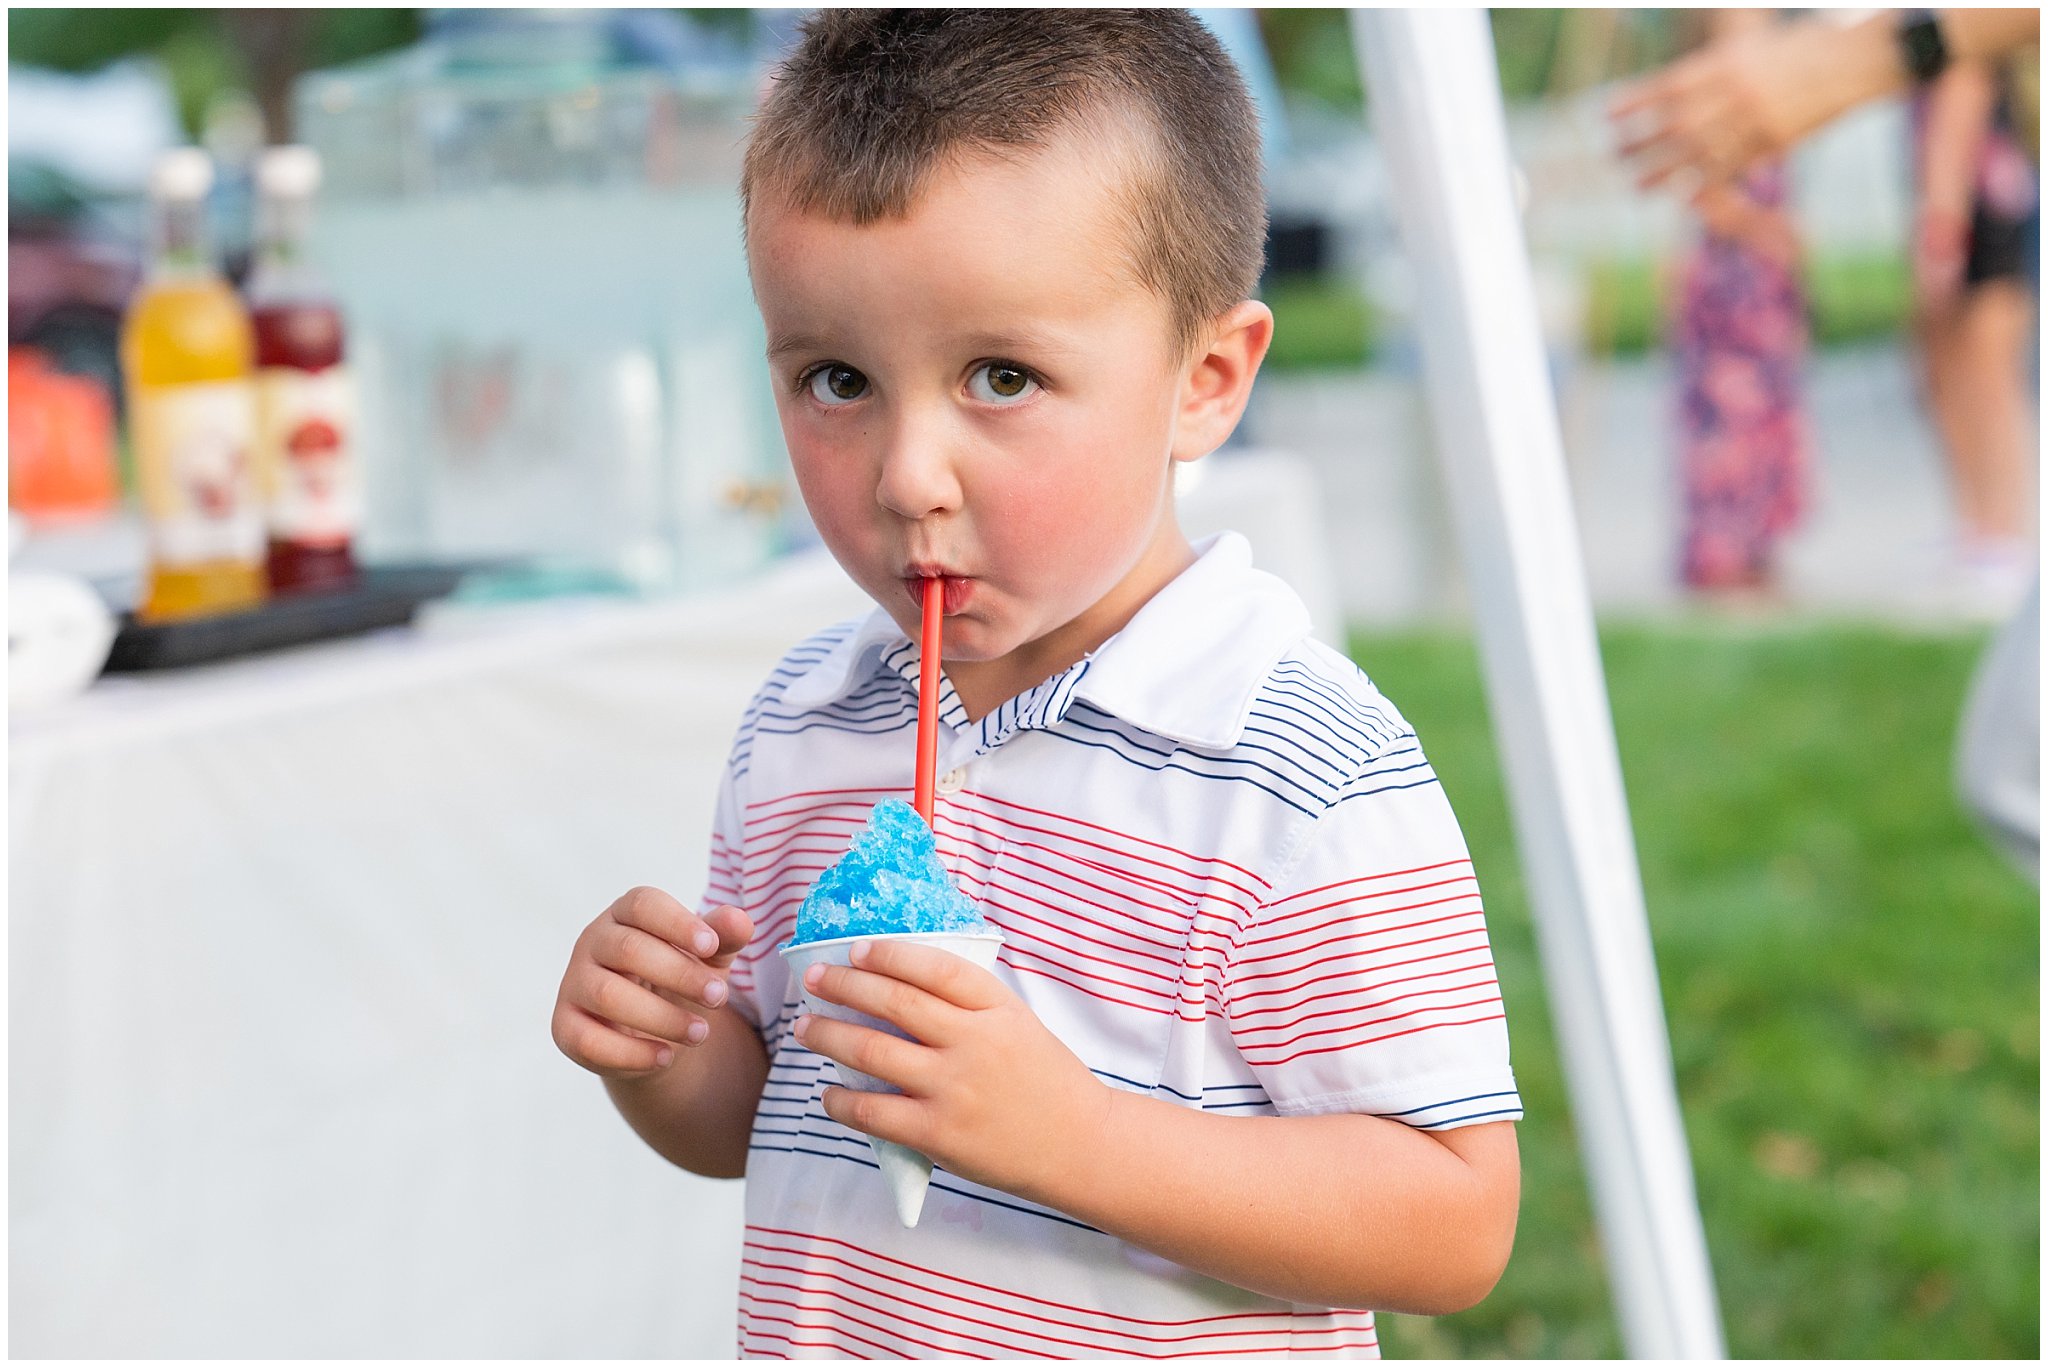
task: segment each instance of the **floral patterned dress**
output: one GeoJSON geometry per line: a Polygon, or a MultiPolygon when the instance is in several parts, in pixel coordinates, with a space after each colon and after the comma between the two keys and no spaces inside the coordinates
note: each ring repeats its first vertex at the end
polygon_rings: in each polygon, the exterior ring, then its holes
{"type": "MultiPolygon", "coordinates": [[[[1708,233],[1691,252],[1680,270],[1672,340],[1679,378],[1680,468],[1685,510],[1680,569],[1685,584],[1700,589],[1762,586],[1772,578],[1777,544],[1802,519],[1813,443],[1803,393],[1809,331],[1805,293],[1794,269],[1738,240],[1708,233]]],[[[1785,200],[1783,165],[1774,165],[1749,177],[1743,189],[1760,207],[1779,208],[1785,200]]]]}

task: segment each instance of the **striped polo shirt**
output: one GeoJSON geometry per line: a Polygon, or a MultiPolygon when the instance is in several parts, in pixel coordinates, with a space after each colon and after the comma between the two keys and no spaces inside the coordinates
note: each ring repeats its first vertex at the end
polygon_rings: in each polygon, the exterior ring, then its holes
{"type": "MultiPolygon", "coordinates": [[[[943,685],[935,833],[942,861],[1005,939],[995,972],[1105,1084],[1224,1116],[1371,1113],[1426,1130],[1521,1116],[1479,890],[1457,823],[1410,726],[1352,662],[1312,638],[1302,601],[1279,580],[1253,568],[1245,539],[1225,532],[1095,653],[975,721],[943,685]]],[[[750,1139],[738,1341],[744,1357],[1378,1357],[1371,1311],[1290,1304],[1191,1272],[1058,1212],[937,1170],[918,1227],[901,1229],[865,1138],[829,1119],[819,1103],[833,1068],[790,1034],[802,999],[774,948],[791,938],[799,901],[883,797],[907,797],[912,783],[919,650],[882,611],[814,635],[786,655],[745,713],[721,786],[706,903],[745,907],[758,931],[732,968],[733,1007],[759,1028],[772,1063],[750,1139]]]]}

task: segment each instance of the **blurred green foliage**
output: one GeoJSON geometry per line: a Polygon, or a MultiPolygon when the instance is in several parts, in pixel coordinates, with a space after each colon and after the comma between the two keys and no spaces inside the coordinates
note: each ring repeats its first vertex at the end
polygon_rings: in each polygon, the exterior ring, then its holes
{"type": "MultiPolygon", "coordinates": [[[[1619,13],[1612,34],[1586,22],[1590,11],[1549,8],[1495,8],[1488,11],[1503,95],[1509,102],[1542,98],[1565,75],[1598,79],[1634,72],[1669,56],[1674,41],[1670,10],[1640,9],[1619,13]]],[[[1337,113],[1358,114],[1370,98],[1361,85],[1345,9],[1259,9],[1258,20],[1279,82],[1291,98],[1311,101],[1337,113]]]]}
{"type": "Polygon", "coordinates": [[[1295,371],[1360,368],[1372,356],[1377,341],[1378,320],[1367,297],[1355,283],[1332,277],[1289,277],[1271,283],[1262,294],[1275,316],[1275,332],[1266,365],[1276,370],[1295,371]]]}
{"type": "Polygon", "coordinates": [[[1832,253],[1808,260],[1806,282],[1812,309],[1815,343],[1822,346],[1864,341],[1896,335],[1908,324],[1912,307],[1911,267],[1899,253],[1876,252],[1853,255],[1832,253]]]}
{"type": "Polygon", "coordinates": [[[1259,26],[1273,64],[1276,78],[1289,98],[1306,99],[1338,113],[1356,114],[1363,109],[1363,90],[1352,47],[1347,12],[1341,9],[1262,9],[1258,11],[1259,26]]]}
{"type": "Polygon", "coordinates": [[[1545,93],[1557,58],[1565,27],[1565,11],[1557,9],[1493,9],[1489,13],[1503,96],[1509,100],[1533,98],[1545,93]]]}
{"type": "MultiPolygon", "coordinates": [[[[10,8],[8,13],[9,61],[70,71],[88,71],[126,57],[153,57],[165,66],[187,134],[197,137],[207,106],[220,92],[251,87],[251,74],[219,9],[32,9],[10,8]]],[[[307,10],[301,66],[310,69],[352,61],[416,41],[420,31],[419,10],[380,8],[323,8],[307,10]]]]}
{"type": "MultiPolygon", "coordinates": [[[[1849,345],[1897,337],[1908,324],[1912,304],[1909,266],[1897,252],[1879,250],[1852,253],[1832,252],[1809,257],[1805,267],[1814,345],[1822,347],[1849,345]]],[[[1595,260],[1585,267],[1585,346],[1589,355],[1615,357],[1642,355],[1660,345],[1665,329],[1665,303],[1658,265],[1645,258],[1595,260]]]]}
{"type": "Polygon", "coordinates": [[[1586,351],[1593,356],[1637,356],[1658,346],[1664,331],[1664,304],[1657,264],[1646,258],[1596,260],[1585,267],[1584,338],[1586,351]]]}
{"type": "MultiPolygon", "coordinates": [[[[1917,635],[1870,627],[1687,624],[1605,630],[1602,646],[1686,1127],[1731,1355],[1737,1358],[2039,1358],[2039,899],[1967,822],[1953,796],[1951,769],[1957,710],[1983,641],[1977,633],[1917,635]]],[[[1616,1357],[1621,1348],[1576,1142],[1473,643],[1445,632],[1357,633],[1352,653],[1413,723],[1455,807],[1485,889],[1526,1118],[1520,1125],[1524,1199],[1515,1255],[1498,1290],[1477,1309],[1445,1319],[1381,1318],[1389,1357],[1616,1357]]]]}

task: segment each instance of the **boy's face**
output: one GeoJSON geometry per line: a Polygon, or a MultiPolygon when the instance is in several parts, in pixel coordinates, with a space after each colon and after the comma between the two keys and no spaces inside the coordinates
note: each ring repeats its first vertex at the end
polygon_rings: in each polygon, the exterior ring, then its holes
{"type": "Polygon", "coordinates": [[[824,541],[847,572],[915,639],[924,576],[945,577],[945,661],[956,688],[986,709],[1093,649],[1192,559],[1172,515],[1170,463],[1201,456],[1221,438],[1210,425],[1181,423],[1193,370],[1173,342],[1166,302],[1128,276],[1106,173],[1077,146],[1056,144],[1008,161],[976,156],[939,172],[905,218],[860,226],[795,211],[771,193],[754,199],[747,237],[754,289],[766,326],[779,414],[799,486],[824,541]]]}

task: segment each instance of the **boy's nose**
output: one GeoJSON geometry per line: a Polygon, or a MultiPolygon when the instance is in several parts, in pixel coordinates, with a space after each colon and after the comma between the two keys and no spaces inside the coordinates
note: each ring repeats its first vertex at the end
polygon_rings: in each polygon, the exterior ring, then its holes
{"type": "Polygon", "coordinates": [[[876,493],[878,503],[895,514],[914,521],[936,514],[957,511],[961,504],[961,491],[948,437],[940,423],[899,421],[889,435],[881,466],[876,493]]]}

